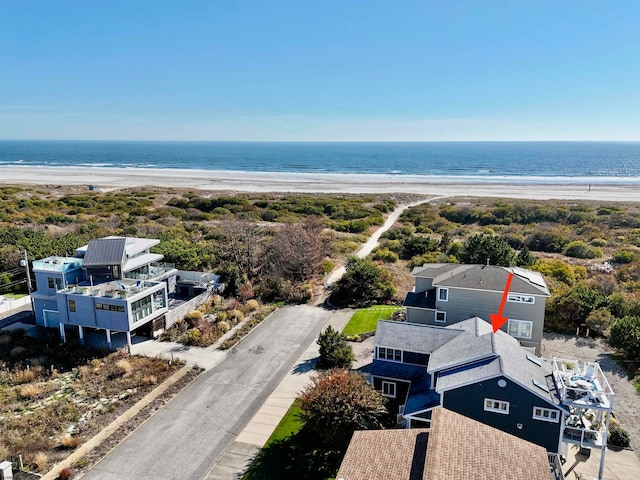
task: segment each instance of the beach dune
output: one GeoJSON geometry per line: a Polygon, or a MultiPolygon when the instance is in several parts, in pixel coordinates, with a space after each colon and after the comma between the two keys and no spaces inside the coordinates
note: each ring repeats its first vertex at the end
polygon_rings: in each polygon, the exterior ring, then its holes
{"type": "Polygon", "coordinates": [[[0,170],[0,184],[75,185],[94,185],[104,189],[144,186],[187,188],[218,191],[361,194],[366,193],[405,193],[429,195],[498,197],[540,199],[565,199],[609,201],[640,201],[640,178],[621,179],[613,183],[590,183],[589,179],[581,180],[546,179],[540,183],[530,180],[466,177],[433,177],[417,175],[382,175],[258,172],[174,169],[107,168],[93,167],[47,167],[3,166],[0,170]]]}

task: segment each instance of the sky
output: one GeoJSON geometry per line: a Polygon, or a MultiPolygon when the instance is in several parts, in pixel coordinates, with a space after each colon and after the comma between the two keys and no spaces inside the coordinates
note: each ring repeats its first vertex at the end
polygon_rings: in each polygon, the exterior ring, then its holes
{"type": "Polygon", "coordinates": [[[167,140],[286,141],[640,140],[640,2],[635,0],[369,1],[346,0],[90,1],[0,0],[0,139],[167,140]]]}

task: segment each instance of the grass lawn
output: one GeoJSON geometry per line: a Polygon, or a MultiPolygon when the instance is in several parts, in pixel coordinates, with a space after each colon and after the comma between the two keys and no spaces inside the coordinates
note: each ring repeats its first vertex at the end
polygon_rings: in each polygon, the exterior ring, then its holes
{"type": "Polygon", "coordinates": [[[331,449],[321,444],[315,434],[305,429],[303,424],[298,417],[301,410],[297,400],[289,409],[263,448],[256,457],[242,480],[297,480],[301,479],[316,480],[334,479],[345,451],[331,449]]]}
{"type": "Polygon", "coordinates": [[[345,335],[358,335],[369,332],[375,331],[378,321],[381,320],[391,319],[394,312],[402,308],[397,306],[375,305],[364,309],[360,309],[356,311],[342,332],[345,335]]]}
{"type": "Polygon", "coordinates": [[[299,415],[302,411],[297,400],[296,399],[265,444],[265,448],[272,443],[286,438],[299,432],[303,425],[303,422],[299,419],[299,415]]]}
{"type": "Polygon", "coordinates": [[[26,294],[20,293],[3,293],[5,294],[1,294],[1,296],[7,299],[16,300],[26,296],[26,294]]]}

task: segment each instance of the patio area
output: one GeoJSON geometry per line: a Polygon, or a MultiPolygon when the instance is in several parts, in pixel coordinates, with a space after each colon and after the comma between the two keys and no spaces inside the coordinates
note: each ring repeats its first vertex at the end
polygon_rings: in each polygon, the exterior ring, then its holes
{"type": "MultiPolygon", "coordinates": [[[[597,479],[600,463],[601,449],[592,449],[589,456],[580,455],[580,447],[577,445],[570,445],[568,449],[566,462],[564,464],[562,469],[566,479],[571,480],[577,479],[586,480],[597,479]]],[[[605,464],[603,476],[603,480],[637,480],[640,470],[640,462],[632,450],[617,450],[607,449],[605,456],[605,464]]]]}

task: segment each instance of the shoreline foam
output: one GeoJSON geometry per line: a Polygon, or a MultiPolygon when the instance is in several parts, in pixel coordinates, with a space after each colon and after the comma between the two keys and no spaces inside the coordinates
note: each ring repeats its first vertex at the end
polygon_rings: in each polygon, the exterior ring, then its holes
{"type": "Polygon", "coordinates": [[[47,167],[17,166],[0,166],[0,184],[75,185],[94,185],[107,189],[147,186],[254,192],[337,193],[343,194],[380,193],[408,193],[428,195],[500,197],[540,199],[573,199],[611,201],[640,201],[640,177],[605,177],[612,179],[609,184],[600,177],[459,177],[442,177],[418,175],[380,174],[356,174],[281,172],[254,172],[223,170],[207,170],[143,168],[91,167],[69,167],[65,166],[47,167]]]}

